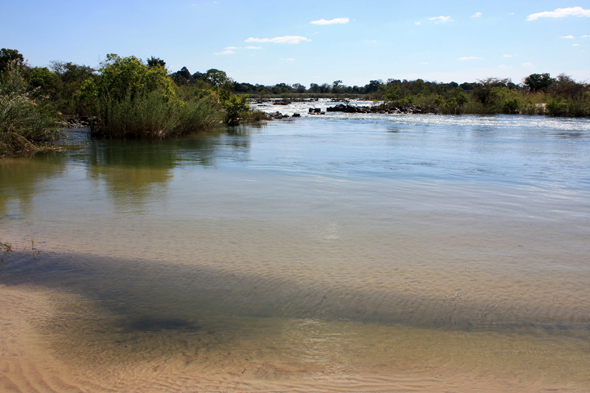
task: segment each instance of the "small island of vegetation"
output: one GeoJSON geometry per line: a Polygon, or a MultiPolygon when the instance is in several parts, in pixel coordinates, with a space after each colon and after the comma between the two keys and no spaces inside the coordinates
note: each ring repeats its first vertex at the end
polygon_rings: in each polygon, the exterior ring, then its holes
{"type": "Polygon", "coordinates": [[[186,67],[172,73],[167,70],[165,61],[152,56],[145,62],[135,56],[125,57],[110,53],[98,69],[69,62],[54,61],[49,67],[30,67],[19,50],[2,48],[0,52],[0,156],[28,155],[47,150],[61,150],[60,144],[56,144],[68,122],[89,125],[93,136],[108,138],[142,137],[157,138],[185,135],[216,127],[222,124],[235,125],[242,121],[266,120],[267,114],[251,112],[248,99],[280,98],[284,101],[322,98],[371,100],[379,103],[380,110],[387,111],[400,108],[414,108],[413,112],[449,114],[518,114],[581,117],[590,117],[590,84],[575,81],[564,73],[553,79],[548,73],[528,75],[520,85],[508,79],[489,78],[464,84],[430,82],[419,79],[411,81],[394,79],[372,80],[365,86],[346,86],[340,80],[320,85],[313,83],[308,88],[298,83],[291,85],[280,83],[273,86],[235,82],[223,71],[215,69],[191,74],[186,67]]]}

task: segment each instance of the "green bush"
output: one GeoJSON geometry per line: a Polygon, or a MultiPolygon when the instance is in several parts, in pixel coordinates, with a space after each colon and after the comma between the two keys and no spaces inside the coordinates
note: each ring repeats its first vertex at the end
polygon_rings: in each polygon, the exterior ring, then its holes
{"type": "Polygon", "coordinates": [[[235,125],[239,124],[240,118],[246,116],[250,111],[247,95],[239,95],[241,96],[231,95],[221,103],[225,111],[225,123],[229,125],[235,125]]]}
{"type": "Polygon", "coordinates": [[[22,64],[12,61],[0,75],[0,156],[17,155],[30,155],[43,150],[54,150],[58,147],[47,144],[57,139],[62,132],[58,122],[57,113],[42,101],[31,98],[34,92],[27,88],[23,76],[22,64]]]}
{"type": "Polygon", "coordinates": [[[521,100],[517,97],[506,98],[502,103],[502,112],[508,114],[512,114],[519,113],[519,111],[521,100]]]}
{"type": "Polygon", "coordinates": [[[100,74],[96,80],[88,80],[81,90],[78,99],[90,102],[97,117],[95,122],[91,127],[93,135],[112,138],[131,137],[163,137],[187,134],[218,125],[220,120],[219,110],[212,94],[203,94],[201,99],[183,101],[176,97],[176,87],[173,81],[168,77],[165,69],[159,65],[150,67],[134,57],[123,58],[111,53],[100,69],[100,74]]]}

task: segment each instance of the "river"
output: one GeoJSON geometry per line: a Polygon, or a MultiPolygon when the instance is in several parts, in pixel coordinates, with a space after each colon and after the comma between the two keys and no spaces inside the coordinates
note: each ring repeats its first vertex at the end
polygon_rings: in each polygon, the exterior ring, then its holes
{"type": "MultiPolygon", "coordinates": [[[[13,247],[11,252],[0,254],[0,391],[139,391],[544,391],[548,389],[576,392],[590,389],[590,120],[529,116],[469,116],[345,114],[307,115],[308,102],[277,109],[284,113],[303,113],[301,118],[238,127],[186,138],[157,141],[89,141],[87,147],[64,154],[0,160],[0,241],[13,247]]],[[[324,107],[331,104],[321,101],[310,106],[324,107]]]]}

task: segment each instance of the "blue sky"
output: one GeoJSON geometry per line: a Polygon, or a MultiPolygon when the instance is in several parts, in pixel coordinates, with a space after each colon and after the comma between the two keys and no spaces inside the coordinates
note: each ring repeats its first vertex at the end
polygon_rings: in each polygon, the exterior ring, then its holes
{"type": "Polygon", "coordinates": [[[171,1],[140,0],[65,1],[1,0],[0,47],[20,50],[31,66],[48,66],[53,59],[97,67],[109,52],[125,56],[134,55],[145,60],[151,56],[163,58],[171,72],[186,66],[192,73],[214,68],[223,70],[236,81],[269,85],[282,82],[290,84],[330,83],[341,79],[345,85],[364,85],[373,79],[418,79],[446,82],[469,82],[489,77],[508,77],[518,84],[530,73],[550,72],[553,77],[563,72],[579,81],[590,81],[590,1],[371,1],[341,0],[337,1],[277,0],[270,1],[204,0],[171,1]]]}

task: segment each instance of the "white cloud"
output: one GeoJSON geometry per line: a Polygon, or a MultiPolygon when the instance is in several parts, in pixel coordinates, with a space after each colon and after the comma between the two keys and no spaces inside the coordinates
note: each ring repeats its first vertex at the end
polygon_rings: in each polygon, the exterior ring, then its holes
{"type": "Polygon", "coordinates": [[[480,57],[470,56],[465,56],[457,59],[463,61],[474,60],[481,60],[484,58],[480,57]]]}
{"type": "Polygon", "coordinates": [[[281,58],[278,60],[287,61],[293,61],[296,59],[292,58],[281,58]]]}
{"type": "Polygon", "coordinates": [[[535,66],[530,62],[526,62],[521,64],[521,67],[526,68],[531,68],[535,66]]]}
{"type": "Polygon", "coordinates": [[[535,20],[539,18],[560,18],[568,16],[590,17],[590,10],[586,10],[580,7],[571,7],[567,8],[559,8],[554,11],[547,11],[533,14],[529,15],[527,19],[528,21],[535,20]]]}
{"type": "Polygon", "coordinates": [[[282,36],[284,37],[264,38],[255,38],[251,37],[244,41],[247,42],[251,42],[268,43],[266,42],[274,43],[278,43],[297,44],[302,41],[310,41],[312,40],[305,37],[299,36],[282,36]]]}
{"type": "Polygon", "coordinates": [[[571,44],[574,46],[580,46],[580,44],[571,44]]]}
{"type": "Polygon", "coordinates": [[[582,38],[590,38],[590,35],[583,35],[582,38]]]}
{"type": "Polygon", "coordinates": [[[417,64],[421,65],[425,65],[429,63],[427,62],[421,62],[417,64]]]}
{"type": "Polygon", "coordinates": [[[224,48],[227,50],[234,50],[239,49],[239,47],[231,46],[224,48]]]}
{"type": "Polygon", "coordinates": [[[453,21],[451,17],[449,16],[440,16],[436,17],[428,18],[428,20],[430,20],[436,23],[444,23],[453,21]]]}
{"type": "Polygon", "coordinates": [[[228,50],[230,49],[226,50],[225,50],[221,52],[215,53],[213,54],[218,55],[228,55],[236,53],[232,50],[228,50]]]}
{"type": "Polygon", "coordinates": [[[243,48],[253,50],[262,49],[262,47],[258,46],[246,46],[243,48]]]}
{"type": "Polygon", "coordinates": [[[417,25],[420,25],[421,23],[422,22],[418,21],[414,23],[417,25]]]}
{"type": "Polygon", "coordinates": [[[345,24],[349,22],[351,20],[350,19],[346,17],[344,18],[335,18],[331,20],[319,19],[321,20],[312,21],[310,22],[311,24],[320,25],[341,24],[345,24]]]}
{"type": "Polygon", "coordinates": [[[518,55],[515,54],[504,54],[503,57],[508,58],[513,57],[518,55]]]}
{"type": "Polygon", "coordinates": [[[472,17],[477,18],[482,16],[482,13],[481,12],[477,12],[470,17],[472,17]]]}
{"type": "Polygon", "coordinates": [[[574,39],[576,38],[572,35],[568,35],[566,36],[561,36],[561,38],[568,39],[574,39]]]}

